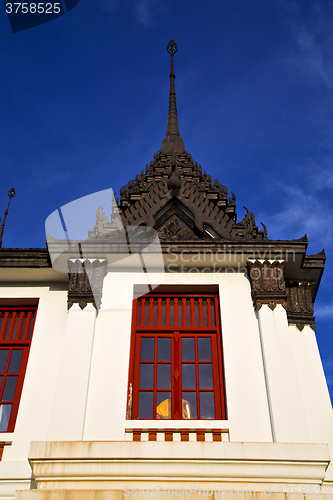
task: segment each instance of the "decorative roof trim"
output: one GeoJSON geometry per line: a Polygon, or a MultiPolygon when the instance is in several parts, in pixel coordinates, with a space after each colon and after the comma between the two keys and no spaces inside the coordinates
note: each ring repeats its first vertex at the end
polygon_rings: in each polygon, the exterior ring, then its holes
{"type": "Polygon", "coordinates": [[[29,268],[48,268],[52,267],[47,248],[43,249],[39,248],[31,248],[27,249],[21,248],[0,248],[0,267],[4,268],[7,267],[11,267],[16,268],[20,267],[29,268]]]}

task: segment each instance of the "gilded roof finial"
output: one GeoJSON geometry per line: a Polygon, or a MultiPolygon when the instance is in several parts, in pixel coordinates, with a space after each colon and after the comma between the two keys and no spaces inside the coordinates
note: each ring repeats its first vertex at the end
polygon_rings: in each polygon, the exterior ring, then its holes
{"type": "Polygon", "coordinates": [[[5,222],[7,217],[10,204],[11,200],[15,195],[15,191],[14,186],[8,193],[9,199],[8,203],[1,226],[0,231],[0,249],[2,245],[2,239],[4,230],[5,222]]]}
{"type": "Polygon", "coordinates": [[[174,69],[174,55],[178,49],[177,45],[172,38],[167,46],[167,50],[171,57],[170,85],[169,100],[169,110],[166,136],[162,143],[161,150],[161,154],[171,154],[173,147],[177,153],[184,153],[185,149],[183,141],[179,135],[178,121],[176,101],[175,83],[174,82],[175,78],[174,69]]]}

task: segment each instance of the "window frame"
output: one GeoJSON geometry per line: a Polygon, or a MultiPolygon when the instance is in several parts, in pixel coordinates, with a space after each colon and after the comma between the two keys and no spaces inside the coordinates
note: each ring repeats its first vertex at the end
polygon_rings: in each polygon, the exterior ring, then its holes
{"type": "Polygon", "coordinates": [[[1,373],[2,380],[0,386],[0,408],[5,405],[12,404],[8,424],[6,430],[0,430],[0,433],[7,433],[14,432],[19,408],[20,402],[26,371],[31,344],[37,313],[37,306],[32,306],[28,305],[24,306],[18,305],[19,306],[11,305],[13,306],[0,305],[0,351],[9,350],[4,370],[1,373]],[[6,381],[8,376],[17,376],[17,380],[13,397],[11,400],[3,400],[3,395],[5,388],[6,381]],[[11,361],[13,351],[23,350],[18,372],[8,373],[9,366],[11,361]]]}
{"type": "MultiPolygon", "coordinates": [[[[145,390],[139,387],[140,383],[140,363],[145,362],[140,359],[142,338],[171,338],[171,407],[172,413],[170,418],[165,418],[166,422],[173,420],[195,421],[202,420],[227,420],[223,360],[223,356],[219,298],[218,292],[207,291],[206,287],[198,287],[196,292],[190,292],[174,291],[174,287],[169,289],[163,286],[163,292],[153,292],[145,295],[134,294],[132,313],[132,326],[130,352],[127,415],[127,420],[151,420],[155,421],[159,419],[156,415],[156,400],[158,392],[165,392],[165,389],[158,389],[156,385],[156,364],[161,362],[156,359],[157,344],[155,339],[154,374],[154,389],[146,389],[154,392],[153,418],[139,418],[138,414],[139,408],[139,390],[145,390]],[[190,391],[197,394],[196,404],[198,410],[200,406],[198,398],[202,392],[214,392],[215,418],[182,418],[182,392],[186,391],[181,382],[182,374],[176,380],[173,373],[177,367],[179,372],[182,371],[181,348],[181,338],[189,337],[197,339],[202,337],[211,338],[213,388],[206,390],[198,387],[198,368],[196,368],[196,388],[190,391]],[[165,322],[162,326],[162,299],[172,299],[189,299],[189,311],[186,304],[182,301],[182,318],[185,318],[186,326],[178,326],[178,314],[174,305],[173,320],[174,326],[170,326],[170,314],[167,307],[164,313],[165,322]],[[213,325],[210,306],[207,310],[207,319],[210,314],[210,321],[204,327],[203,314],[195,311],[195,299],[207,299],[211,299],[214,306],[215,318],[215,327],[213,325]],[[138,325],[138,315],[141,311],[140,324],[145,318],[145,314],[141,309],[139,313],[139,304],[142,304],[142,298],[149,301],[149,315],[148,325],[138,325]],[[160,299],[156,307],[153,313],[152,299],[160,299]],[[190,324],[188,327],[188,317],[190,317],[190,324]]],[[[191,363],[198,366],[206,362],[198,360],[198,351],[196,347],[195,361],[191,363]]]]}

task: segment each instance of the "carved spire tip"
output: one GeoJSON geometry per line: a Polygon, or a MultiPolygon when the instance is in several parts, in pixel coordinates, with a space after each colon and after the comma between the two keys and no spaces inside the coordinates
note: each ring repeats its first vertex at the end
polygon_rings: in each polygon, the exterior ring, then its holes
{"type": "Polygon", "coordinates": [[[173,55],[177,52],[178,48],[176,42],[172,38],[167,46],[167,50],[171,57],[170,85],[169,100],[169,110],[167,126],[166,136],[163,140],[161,147],[161,154],[168,154],[172,153],[172,147],[176,148],[175,149],[176,153],[180,154],[185,152],[184,144],[179,134],[178,120],[177,111],[176,101],[175,82],[174,64],[173,55]]]}
{"type": "Polygon", "coordinates": [[[173,55],[177,52],[178,48],[177,45],[173,39],[172,37],[168,45],[167,46],[167,50],[169,54],[173,55]]]}

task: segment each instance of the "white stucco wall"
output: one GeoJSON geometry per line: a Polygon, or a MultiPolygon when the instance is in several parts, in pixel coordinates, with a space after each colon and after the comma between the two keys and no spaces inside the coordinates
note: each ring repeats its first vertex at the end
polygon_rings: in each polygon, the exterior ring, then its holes
{"type": "Polygon", "coordinates": [[[270,407],[274,442],[310,442],[305,410],[298,377],[287,319],[286,312],[280,304],[272,311],[268,305],[263,305],[258,313],[266,377],[267,390],[270,407]]]}
{"type": "MultiPolygon", "coordinates": [[[[210,284],[219,285],[220,296],[228,419],[230,426],[230,439],[237,441],[271,441],[272,438],[265,383],[258,326],[252,303],[249,283],[243,273],[205,273],[155,275],[155,283],[175,285],[188,285],[190,292],[192,286],[210,284]],[[242,314],[238,313],[242,303],[242,314]]],[[[135,273],[109,273],[104,282],[103,304],[97,318],[85,425],[84,440],[124,439],[125,426],[130,426],[126,419],[126,401],[128,377],[133,293],[135,284],[142,284],[142,276],[135,273]],[[119,303],[119,289],[125,302],[112,308],[113,300],[119,303]]],[[[196,427],[196,421],[186,422],[186,427],[196,427]]],[[[151,427],[151,422],[142,421],[142,427],[151,427]]]]}
{"type": "Polygon", "coordinates": [[[5,448],[3,458],[0,464],[0,499],[2,491],[9,494],[19,488],[30,489],[31,470],[27,460],[30,442],[34,440],[45,440],[49,423],[58,371],[60,357],[67,319],[67,292],[62,284],[55,283],[50,286],[35,286],[25,285],[1,286],[0,291],[0,298],[13,299],[38,298],[39,302],[29,356],[14,433],[0,433],[0,440],[9,443],[5,448]]]}
{"type": "MultiPolygon", "coordinates": [[[[303,330],[299,331],[294,325],[289,327],[295,362],[304,406],[308,425],[310,442],[320,443],[324,442],[329,444],[330,453],[333,457],[333,412],[327,385],[318,347],[315,333],[310,326],[305,326],[303,330]]],[[[333,468],[331,464],[326,475],[326,480],[333,481],[333,468]]]]}
{"type": "MultiPolygon", "coordinates": [[[[133,296],[134,286],[143,283],[142,273],[130,272],[112,272],[105,277],[102,308],[97,313],[90,305],[82,311],[75,305],[68,314],[66,284],[55,284],[51,286],[3,286],[0,291],[0,298],[40,298],[30,354],[14,433],[0,433],[0,440],[8,442],[0,467],[0,477],[16,477],[24,475],[27,487],[30,471],[27,459],[30,441],[65,440],[106,441],[124,441],[126,428],[137,427],[138,422],[126,421],[126,409],[133,296]]],[[[244,272],[203,272],[199,269],[194,273],[179,273],[155,274],[153,283],[167,285],[186,285],[189,289],[202,285],[217,285],[219,290],[227,409],[227,421],[211,421],[206,427],[228,430],[230,442],[270,442],[274,440],[292,442],[329,443],[333,455],[333,414],[314,332],[307,326],[301,333],[294,327],[288,327],[285,310],[279,305],[273,312],[265,305],[258,314],[254,311],[249,282],[244,272]]],[[[205,422],[188,421],[186,427],[203,427],[205,422]]],[[[168,427],[182,428],[184,421],[168,422],[168,427]]],[[[151,421],[139,421],[142,428],[152,427],[151,421]]],[[[156,422],[153,427],[160,427],[164,422],[156,422]]]]}

